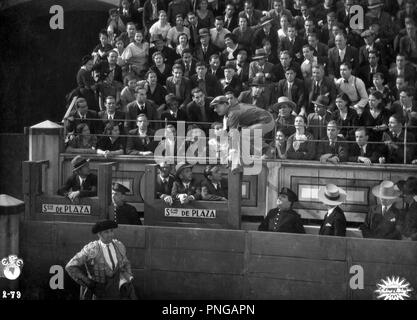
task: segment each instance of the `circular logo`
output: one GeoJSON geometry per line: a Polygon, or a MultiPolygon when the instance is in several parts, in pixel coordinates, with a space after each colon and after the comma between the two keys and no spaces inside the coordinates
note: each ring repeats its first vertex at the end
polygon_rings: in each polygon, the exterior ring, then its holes
{"type": "Polygon", "coordinates": [[[19,267],[15,266],[7,266],[4,270],[4,275],[7,279],[11,280],[15,280],[19,277],[21,272],[19,267]]]}

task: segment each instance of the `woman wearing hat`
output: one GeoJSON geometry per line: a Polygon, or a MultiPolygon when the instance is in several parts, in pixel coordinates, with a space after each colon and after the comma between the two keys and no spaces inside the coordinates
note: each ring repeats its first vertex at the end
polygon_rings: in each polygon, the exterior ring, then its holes
{"type": "Polygon", "coordinates": [[[339,206],[345,201],[347,196],[346,192],[342,189],[333,184],[328,184],[319,188],[318,195],[318,199],[326,206],[327,212],[322,223],[319,231],[319,235],[336,236],[340,236],[344,237],[346,234],[346,219],[343,210],[339,206]]]}
{"type": "Polygon", "coordinates": [[[199,184],[193,179],[192,174],[192,165],[183,162],[176,165],[176,175],[177,181],[174,182],[171,194],[174,201],[180,202],[182,204],[186,204],[195,200],[201,200],[201,190],[199,184]]]}
{"type": "Polygon", "coordinates": [[[72,202],[77,201],[83,197],[93,197],[97,196],[97,176],[91,173],[90,174],[89,163],[90,160],[78,155],[71,160],[73,175],[67,179],[64,186],[58,190],[58,195],[64,196],[69,198],[72,202]]]}
{"type": "Polygon", "coordinates": [[[402,238],[397,226],[400,216],[400,210],[395,207],[394,203],[398,200],[401,193],[399,189],[397,189],[392,181],[384,181],[372,189],[372,194],[378,199],[378,204],[374,206],[371,206],[363,224],[359,228],[362,232],[363,238],[390,239],[394,239],[398,240],[402,238]]]}
{"type": "Polygon", "coordinates": [[[261,223],[257,230],[262,231],[271,231],[276,232],[295,233],[299,233],[304,234],[305,230],[301,218],[301,216],[292,209],[293,203],[299,200],[297,196],[291,189],[283,187],[278,195],[277,203],[277,207],[269,211],[267,215],[261,223]]]}
{"type": "Polygon", "coordinates": [[[116,222],[109,220],[97,221],[92,229],[92,233],[98,235],[99,240],[94,241],[89,243],[68,262],[65,268],[71,278],[83,288],[81,296],[82,300],[110,300],[126,299],[135,300],[137,299],[134,288],[132,283],[133,277],[131,266],[126,254],[126,249],[122,242],[114,238],[113,230],[118,227],[116,222]]]}

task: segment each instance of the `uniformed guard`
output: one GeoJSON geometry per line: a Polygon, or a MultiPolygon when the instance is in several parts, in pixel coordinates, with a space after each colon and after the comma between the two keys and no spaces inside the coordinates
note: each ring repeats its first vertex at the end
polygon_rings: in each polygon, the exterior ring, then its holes
{"type": "Polygon", "coordinates": [[[135,208],[131,205],[127,204],[125,200],[125,194],[131,192],[128,188],[123,185],[119,183],[113,183],[112,188],[112,201],[114,206],[115,220],[118,224],[142,225],[139,215],[135,208]]]}
{"type": "Polygon", "coordinates": [[[82,290],[81,299],[105,300],[112,299],[112,300],[125,299],[135,300],[137,299],[132,282],[133,278],[133,274],[131,270],[131,266],[126,254],[126,249],[122,242],[114,238],[114,234],[113,230],[117,227],[117,223],[110,220],[103,220],[96,223],[92,229],[92,234],[97,234],[99,239],[88,244],[69,261],[65,268],[72,279],[82,286],[82,290]]]}
{"type": "Polygon", "coordinates": [[[300,215],[292,209],[294,202],[299,201],[297,196],[290,188],[283,187],[278,195],[277,203],[277,207],[269,211],[267,215],[264,219],[257,230],[262,231],[272,231],[276,232],[297,233],[305,233],[305,230],[300,215]]]}

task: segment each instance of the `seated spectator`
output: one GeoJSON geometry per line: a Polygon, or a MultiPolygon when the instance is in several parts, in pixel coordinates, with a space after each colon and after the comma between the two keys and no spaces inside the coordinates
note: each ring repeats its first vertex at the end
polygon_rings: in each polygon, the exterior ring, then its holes
{"type": "Polygon", "coordinates": [[[208,70],[207,72],[216,78],[219,79],[223,77],[223,71],[221,67],[221,63],[219,54],[215,53],[217,54],[212,54],[209,59],[209,63],[208,70]]]}
{"type": "Polygon", "coordinates": [[[209,128],[211,123],[220,120],[219,116],[216,114],[210,106],[211,99],[207,97],[201,89],[197,87],[192,90],[192,101],[186,106],[187,118],[188,122],[190,122],[194,124],[201,129],[208,133],[209,128]]]}
{"type": "Polygon", "coordinates": [[[305,230],[302,221],[301,216],[296,212],[292,208],[294,203],[298,201],[297,195],[290,189],[284,187],[278,194],[277,202],[277,207],[269,211],[268,213],[261,223],[258,228],[259,231],[271,231],[275,232],[296,233],[304,234],[305,230]]]}
{"type": "Polygon", "coordinates": [[[163,200],[166,204],[171,205],[173,204],[173,199],[171,195],[172,188],[175,180],[174,176],[171,174],[172,168],[170,164],[164,161],[158,164],[158,170],[159,174],[156,178],[155,189],[156,194],[156,198],[163,200]]]}
{"type": "Polygon", "coordinates": [[[274,116],[277,130],[282,130],[287,137],[295,133],[294,123],[295,117],[292,113],[296,107],[295,103],[286,97],[280,97],[277,103],[272,106],[270,110],[273,115],[274,116]]]}
{"type": "Polygon", "coordinates": [[[249,24],[248,19],[246,16],[239,16],[239,20],[238,27],[233,30],[232,33],[236,38],[236,43],[240,44],[243,47],[248,49],[252,47],[252,42],[255,30],[259,28],[260,27],[252,26],[252,28],[249,24]]]}
{"type": "Polygon", "coordinates": [[[167,41],[167,45],[171,47],[171,48],[175,48],[179,43],[178,38],[180,34],[186,34],[189,39],[190,35],[190,30],[186,27],[184,25],[184,19],[182,14],[177,14],[175,19],[176,23],[173,27],[169,29],[166,37],[167,41]]]}
{"type": "Polygon", "coordinates": [[[183,109],[179,109],[179,105],[180,101],[174,94],[169,94],[167,95],[166,95],[165,99],[167,110],[162,112],[161,117],[160,117],[163,121],[174,124],[176,127],[177,121],[186,121],[187,119],[187,114],[185,110],[183,109]]]}
{"type": "Polygon", "coordinates": [[[66,153],[91,154],[96,153],[96,146],[97,140],[95,136],[90,134],[90,130],[87,123],[81,123],[76,126],[75,133],[72,137],[71,135],[66,145],[66,153]]]}
{"type": "Polygon", "coordinates": [[[238,53],[239,55],[240,50],[245,50],[247,54],[247,50],[242,45],[237,42],[237,38],[235,34],[231,33],[229,33],[224,36],[225,42],[225,46],[226,46],[222,52],[221,51],[220,59],[223,65],[230,61],[235,61],[237,58],[238,53]]]}
{"type": "Polygon", "coordinates": [[[369,166],[373,163],[378,163],[381,155],[380,151],[380,146],[377,144],[372,144],[368,143],[369,138],[368,134],[368,130],[364,127],[360,127],[355,130],[355,134],[356,142],[349,145],[349,149],[348,162],[356,162],[363,163],[369,166]]]}
{"type": "Polygon", "coordinates": [[[380,163],[398,163],[396,164],[410,163],[413,158],[415,146],[411,144],[416,141],[414,136],[411,132],[407,132],[407,136],[405,141],[405,134],[402,124],[403,120],[401,116],[396,113],[389,118],[388,127],[389,130],[383,133],[382,140],[385,144],[383,155],[379,160],[380,163]],[[404,148],[406,149],[406,156],[404,159],[404,148]],[[404,146],[404,140],[407,144],[404,146]]]}
{"type": "Polygon", "coordinates": [[[184,49],[181,55],[181,59],[176,60],[175,64],[181,66],[181,67],[183,71],[183,76],[187,78],[189,78],[196,73],[196,64],[197,62],[193,57],[191,49],[184,49]]]}
{"type": "Polygon", "coordinates": [[[385,56],[388,52],[384,52],[384,48],[382,43],[380,41],[376,42],[375,32],[370,29],[368,29],[361,33],[361,36],[364,40],[365,44],[359,48],[359,66],[362,67],[368,62],[370,52],[378,52],[382,55],[381,56],[380,62],[383,63],[385,62],[385,56]]]}
{"type": "MultiPolygon", "coordinates": [[[[279,42],[277,29],[273,25],[273,20],[267,16],[263,16],[260,20],[260,24],[261,28],[255,31],[253,38],[253,45],[256,49],[264,46],[264,40],[267,40],[269,44],[269,50],[268,54],[271,52],[276,57],[279,42]]],[[[272,61],[268,61],[272,63],[272,61]]]]}
{"type": "Polygon", "coordinates": [[[202,28],[209,28],[213,27],[215,19],[214,18],[213,12],[208,8],[208,1],[206,0],[199,0],[195,11],[199,27],[202,28]]]}
{"type": "Polygon", "coordinates": [[[286,152],[287,156],[287,159],[307,160],[311,160],[315,158],[316,147],[316,143],[313,141],[314,139],[313,135],[309,132],[306,131],[304,118],[301,116],[297,116],[294,121],[294,125],[296,132],[288,138],[287,143],[287,148],[286,152]]]}
{"type": "Polygon", "coordinates": [[[124,24],[131,22],[138,24],[140,21],[139,17],[139,13],[135,8],[132,1],[126,0],[121,0],[120,3],[119,9],[120,17],[124,24]]]}
{"type": "Polygon", "coordinates": [[[382,138],[383,132],[387,131],[388,127],[388,122],[391,112],[387,109],[385,107],[383,100],[383,95],[378,91],[369,94],[369,99],[368,101],[369,109],[365,108],[362,115],[361,119],[359,119],[358,124],[365,127],[369,128],[370,133],[369,134],[370,141],[375,141],[380,142],[382,138]]]}
{"type": "Polygon", "coordinates": [[[92,75],[92,69],[94,64],[91,56],[84,56],[82,59],[82,64],[80,69],[77,74],[76,79],[78,87],[81,97],[83,97],[92,109],[98,111],[99,107],[98,100],[96,94],[97,87],[92,75]]]}
{"type": "Polygon", "coordinates": [[[207,68],[204,62],[199,61],[196,65],[196,74],[190,77],[191,84],[192,88],[199,88],[206,96],[211,97],[215,97],[221,94],[222,90],[221,89],[220,84],[216,77],[207,72],[207,68]]]}
{"type": "MultiPolygon", "coordinates": [[[[154,46],[149,49],[149,58],[151,59],[154,53],[158,51],[162,53],[165,57],[165,61],[167,64],[172,66],[177,58],[177,55],[174,49],[171,48],[166,45],[165,40],[160,34],[157,34],[152,36],[150,40],[153,45],[154,46]]],[[[150,63],[153,61],[149,61],[150,63]]]]}
{"type": "Polygon", "coordinates": [[[191,100],[191,84],[190,80],[184,77],[182,68],[180,64],[175,64],[172,69],[172,76],[167,79],[166,84],[167,93],[173,93],[176,97],[180,99],[181,103],[180,108],[185,108],[191,100]]]}
{"type": "Polygon", "coordinates": [[[177,55],[177,56],[182,57],[182,54],[185,49],[190,49],[189,39],[189,35],[188,35],[184,33],[180,33],[178,36],[177,40],[177,44],[174,48],[177,55]]]}
{"type": "Polygon", "coordinates": [[[286,78],[285,75],[286,71],[290,68],[295,72],[297,78],[301,80],[303,79],[300,66],[297,62],[293,61],[293,60],[289,52],[290,51],[285,50],[281,51],[279,55],[280,63],[274,66],[274,68],[272,72],[275,76],[278,82],[279,81],[286,78]]]}
{"type": "Polygon", "coordinates": [[[227,180],[222,178],[222,174],[218,165],[210,165],[205,168],[204,173],[206,180],[201,182],[201,192],[202,200],[215,201],[227,201],[228,193],[228,184],[227,180]]]}
{"type": "Polygon", "coordinates": [[[277,130],[276,132],[275,139],[270,145],[268,149],[264,152],[263,159],[287,159],[286,148],[287,150],[287,138],[283,130],[277,130]]]}
{"type": "Polygon", "coordinates": [[[256,49],[255,54],[252,58],[252,61],[249,66],[249,79],[253,79],[258,72],[261,72],[265,74],[265,76],[266,80],[270,81],[275,82],[275,77],[272,73],[273,67],[275,66],[271,63],[266,61],[268,56],[264,49],[263,48],[261,49],[256,49]]]}
{"type": "Polygon", "coordinates": [[[339,206],[346,200],[347,195],[346,191],[339,187],[333,184],[328,184],[325,186],[320,186],[318,193],[318,199],[326,206],[327,212],[324,218],[319,231],[319,235],[335,236],[339,236],[344,237],[346,234],[346,220],[345,215],[343,211],[339,206]]]}
{"type": "Polygon", "coordinates": [[[307,129],[312,133],[313,137],[317,140],[322,140],[326,139],[327,135],[327,126],[328,122],[330,122],[332,115],[328,110],[329,100],[327,96],[323,95],[319,95],[316,101],[313,101],[314,107],[314,112],[309,114],[307,118],[307,129]]]}
{"type": "Polygon", "coordinates": [[[327,96],[329,100],[328,109],[332,113],[335,109],[335,101],[337,93],[336,87],[333,80],[325,76],[324,65],[320,64],[315,64],[312,68],[312,76],[311,80],[305,81],[306,92],[308,93],[308,101],[306,101],[306,113],[309,114],[314,112],[314,106],[313,101],[317,100],[319,96],[327,96]]]}
{"type": "Polygon", "coordinates": [[[278,52],[288,51],[288,52],[292,58],[293,59],[298,63],[302,63],[302,48],[305,43],[305,40],[297,34],[297,32],[296,28],[294,24],[289,24],[287,30],[287,37],[282,39],[279,44],[278,48],[278,52]]]}
{"type": "Polygon", "coordinates": [[[181,137],[177,137],[176,128],[177,127],[173,124],[168,123],[165,127],[164,131],[164,135],[159,143],[155,149],[155,158],[158,162],[161,158],[161,161],[166,161],[173,164],[176,155],[179,150],[186,152],[187,148],[186,147],[186,143],[185,138],[181,137]],[[179,141],[182,145],[177,145],[179,141]]]}
{"type": "Polygon", "coordinates": [[[273,51],[271,42],[268,38],[264,38],[261,43],[261,46],[262,48],[265,52],[267,56],[267,57],[266,61],[273,64],[274,65],[278,64],[279,62],[277,51],[273,51]]]}
{"type": "Polygon", "coordinates": [[[228,139],[229,139],[227,131],[223,128],[223,124],[219,122],[215,122],[211,124],[210,137],[208,142],[209,152],[209,157],[217,159],[221,164],[227,163],[228,159],[229,149],[229,143],[228,139]]]}
{"type": "Polygon", "coordinates": [[[380,53],[375,51],[370,51],[369,50],[368,55],[366,62],[364,62],[362,67],[359,70],[358,77],[364,82],[366,89],[370,88],[373,84],[373,78],[374,74],[379,73],[383,74],[383,77],[386,78],[388,77],[388,72],[387,68],[380,63],[380,53]]]}
{"type": "Polygon", "coordinates": [[[127,139],[126,154],[131,155],[149,156],[153,154],[157,144],[154,140],[154,133],[149,127],[148,117],[142,113],[137,116],[137,128],[129,131],[129,136],[127,139]]]}
{"type": "Polygon", "coordinates": [[[157,75],[154,71],[150,70],[146,73],[145,78],[147,81],[147,100],[153,101],[156,105],[161,107],[157,109],[160,110],[160,108],[164,109],[165,95],[166,97],[167,91],[165,88],[162,84],[158,83],[157,76],[157,75]]]}
{"type": "Polygon", "coordinates": [[[414,98],[415,96],[415,90],[413,87],[411,87],[400,89],[399,101],[397,101],[392,104],[391,111],[398,114],[403,117],[405,122],[408,127],[408,132],[411,132],[415,137],[417,134],[417,102],[414,98]]]}
{"type": "Polygon", "coordinates": [[[79,97],[75,102],[75,112],[70,113],[69,117],[65,119],[67,122],[67,132],[74,132],[77,126],[82,123],[86,123],[90,129],[91,133],[97,133],[98,122],[96,121],[97,117],[97,113],[94,111],[88,109],[87,102],[85,98],[79,97]]]}
{"type": "Polygon", "coordinates": [[[316,155],[318,160],[319,160],[323,163],[331,163],[336,164],[347,161],[348,153],[348,149],[343,139],[339,138],[339,129],[336,121],[332,120],[327,124],[327,139],[322,141],[318,143],[318,150],[316,155]]]}
{"type": "Polygon", "coordinates": [[[386,108],[390,108],[391,104],[396,100],[394,93],[386,83],[384,86],[385,79],[384,74],[378,72],[374,74],[373,75],[373,85],[370,89],[369,92],[373,92],[377,91],[381,93],[382,95],[382,100],[386,108]]]}
{"type": "Polygon", "coordinates": [[[168,32],[171,28],[171,26],[167,19],[167,14],[164,10],[160,10],[159,13],[159,20],[152,25],[149,30],[149,33],[151,37],[152,37],[156,35],[161,35],[164,41],[168,40],[167,39],[168,32]]]}
{"type": "Polygon", "coordinates": [[[172,73],[172,68],[171,66],[166,64],[165,62],[165,58],[162,52],[157,51],[153,53],[152,58],[154,64],[150,67],[150,70],[154,72],[157,76],[157,82],[160,84],[165,84],[167,79],[172,73]]]}
{"type": "Polygon", "coordinates": [[[210,42],[210,34],[208,29],[203,28],[199,30],[199,37],[200,41],[199,44],[194,47],[194,57],[195,57],[197,61],[203,62],[208,65],[209,61],[209,60],[212,55],[220,52],[220,49],[210,42]]]}
{"type": "Polygon", "coordinates": [[[353,140],[354,132],[354,127],[357,126],[357,114],[354,110],[350,108],[351,102],[348,96],[344,93],[337,94],[336,102],[337,110],[333,113],[332,118],[337,124],[340,129],[339,135],[345,140],[353,140]]]}
{"type": "Polygon", "coordinates": [[[414,85],[417,79],[417,73],[416,69],[411,63],[407,61],[405,56],[403,53],[399,53],[398,55],[397,53],[395,64],[394,63],[390,69],[389,68],[389,73],[392,85],[396,83],[392,83],[398,76],[402,76],[409,85],[412,86],[414,85]]]}
{"type": "MultiPolygon", "coordinates": [[[[147,99],[147,88],[138,86],[136,89],[136,100],[128,104],[127,107],[125,126],[125,130],[129,131],[135,128],[135,123],[139,114],[145,114],[148,120],[158,120],[157,109],[156,111],[156,106],[152,101],[147,99]]],[[[158,127],[157,123],[153,123],[150,125],[153,129],[157,129],[158,127]]]]}
{"type": "Polygon", "coordinates": [[[239,79],[242,83],[244,89],[249,80],[249,62],[247,61],[248,55],[247,50],[245,49],[240,49],[238,52],[236,59],[236,73],[239,79]]]}
{"type": "Polygon", "coordinates": [[[390,181],[383,181],[372,189],[372,193],[378,200],[378,204],[370,207],[364,223],[359,228],[362,232],[363,237],[366,238],[385,239],[400,240],[401,236],[397,226],[401,215],[400,210],[396,208],[394,204],[398,199],[400,194],[399,190],[395,190],[394,182],[390,181]]]}
{"type": "Polygon", "coordinates": [[[99,112],[98,117],[101,121],[101,127],[99,131],[100,132],[102,132],[105,125],[110,122],[115,123],[119,126],[120,132],[124,133],[124,122],[126,115],[123,111],[116,110],[116,102],[114,97],[112,96],[108,96],[105,100],[105,111],[103,111],[99,112]]]}
{"type": "Polygon", "coordinates": [[[115,50],[108,51],[107,60],[100,62],[99,67],[100,73],[103,79],[99,89],[102,96],[100,100],[100,106],[101,110],[103,101],[106,97],[111,96],[115,97],[117,102],[121,101],[120,100],[120,94],[122,90],[123,86],[123,72],[121,67],[117,63],[117,58],[118,54],[115,50]]]}
{"type": "Polygon", "coordinates": [[[167,7],[168,9],[167,15],[169,23],[173,25],[174,23],[175,25],[175,17],[179,14],[180,14],[184,17],[192,10],[192,6],[191,1],[187,0],[171,0],[173,1],[169,1],[169,3],[167,7]]]}
{"type": "Polygon", "coordinates": [[[149,43],[142,41],[144,40],[142,31],[136,31],[134,38],[134,42],[130,43],[125,49],[122,55],[124,62],[130,65],[131,69],[137,76],[142,77],[146,72],[148,63],[149,47],[149,43]]]}
{"type": "Polygon", "coordinates": [[[284,96],[295,103],[295,107],[293,111],[297,114],[301,115],[305,115],[306,112],[305,107],[305,86],[303,80],[296,78],[296,73],[293,67],[289,66],[285,72],[285,79],[279,80],[277,88],[277,96],[282,97],[284,96]]]}
{"type": "Polygon", "coordinates": [[[109,17],[107,21],[107,30],[108,34],[113,34],[114,36],[118,36],[126,30],[126,26],[121,19],[118,11],[117,8],[113,8],[109,10],[109,17]]]}
{"type": "Polygon", "coordinates": [[[258,108],[267,109],[270,103],[270,99],[265,93],[265,88],[266,84],[264,79],[259,77],[254,77],[250,83],[251,89],[241,92],[238,98],[238,102],[257,106],[258,108]]]}
{"type": "Polygon", "coordinates": [[[316,32],[313,32],[308,35],[307,39],[308,43],[313,49],[313,55],[318,58],[317,59],[317,63],[325,65],[327,64],[328,54],[329,49],[325,43],[319,42],[318,36],[316,32]]]}
{"type": "Polygon", "coordinates": [[[283,41],[286,38],[288,38],[288,26],[290,25],[288,16],[284,14],[279,17],[280,21],[279,23],[280,27],[277,32],[279,40],[279,42],[283,41]]]}
{"type": "Polygon", "coordinates": [[[210,32],[211,42],[221,50],[224,50],[226,46],[225,43],[225,36],[230,33],[230,30],[224,28],[224,17],[222,16],[217,16],[214,23],[214,27],[209,30],[210,32]]]}
{"type": "Polygon", "coordinates": [[[112,188],[112,201],[114,208],[114,219],[117,224],[138,225],[143,225],[140,219],[139,214],[136,210],[136,208],[126,202],[125,194],[131,191],[123,185],[119,183],[113,183],[112,188]]]}
{"type": "Polygon", "coordinates": [[[230,91],[234,92],[235,96],[239,96],[242,91],[242,84],[240,80],[236,75],[236,71],[237,71],[234,63],[232,62],[227,62],[224,68],[223,67],[224,73],[224,78],[220,80],[220,82],[223,94],[230,91]]]}
{"type": "Polygon", "coordinates": [[[356,108],[356,105],[363,108],[365,107],[368,101],[368,96],[364,82],[359,78],[352,75],[352,65],[348,63],[342,63],[340,66],[340,73],[341,77],[335,81],[336,86],[340,93],[345,93],[349,98],[351,102],[352,107],[356,108]]]}
{"type": "Polygon", "coordinates": [[[124,82],[125,86],[121,92],[120,98],[121,104],[121,111],[126,113],[127,109],[127,105],[132,102],[136,100],[135,90],[138,80],[134,74],[129,74],[125,76],[124,82]]]}
{"type": "Polygon", "coordinates": [[[78,155],[72,159],[71,163],[73,175],[67,179],[64,185],[58,191],[58,195],[64,196],[73,202],[79,203],[80,198],[87,197],[93,197],[97,196],[97,176],[91,173],[90,174],[89,162],[90,160],[83,157],[78,155]]]}
{"type": "Polygon", "coordinates": [[[127,73],[126,67],[127,67],[124,63],[122,56],[123,53],[125,48],[123,40],[119,37],[118,36],[115,40],[115,48],[113,49],[117,54],[117,65],[121,67],[122,69],[123,75],[126,75],[127,73]]]}
{"type": "Polygon", "coordinates": [[[108,122],[105,127],[103,133],[105,136],[100,137],[97,144],[97,154],[102,155],[106,158],[111,157],[117,155],[123,155],[125,150],[125,137],[120,137],[121,131],[120,133],[120,128],[117,124],[112,122],[108,122]]]}
{"type": "Polygon", "coordinates": [[[92,54],[94,61],[94,63],[98,63],[102,61],[106,61],[108,52],[112,50],[113,48],[111,44],[109,42],[107,31],[103,29],[99,33],[99,38],[100,44],[97,45],[93,50],[92,54]]]}
{"type": "Polygon", "coordinates": [[[409,177],[405,182],[403,192],[406,204],[406,207],[402,213],[398,224],[401,235],[402,240],[406,240],[417,241],[417,177],[409,177]]]}
{"type": "Polygon", "coordinates": [[[201,190],[197,182],[193,177],[192,170],[192,165],[181,162],[176,165],[176,176],[177,180],[173,184],[171,195],[174,201],[181,204],[186,204],[201,199],[201,190]]]}

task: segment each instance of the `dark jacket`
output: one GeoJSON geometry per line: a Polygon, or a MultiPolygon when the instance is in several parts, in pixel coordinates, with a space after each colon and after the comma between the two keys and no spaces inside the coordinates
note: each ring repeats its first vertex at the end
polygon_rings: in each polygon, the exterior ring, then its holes
{"type": "Polygon", "coordinates": [[[158,143],[154,140],[154,133],[152,130],[148,129],[147,136],[145,137],[141,137],[137,134],[139,129],[134,129],[130,131],[129,132],[129,137],[127,138],[126,153],[127,154],[134,155],[139,153],[137,152],[142,152],[149,151],[154,152],[155,149],[158,143]]]}
{"type": "Polygon", "coordinates": [[[67,125],[67,132],[74,132],[77,126],[82,123],[86,123],[87,124],[89,128],[91,133],[94,134],[101,133],[100,131],[100,127],[101,127],[99,122],[93,119],[97,119],[97,115],[96,111],[88,110],[86,114],[86,119],[81,119],[81,118],[78,112],[73,113],[66,119],[68,120],[67,125]]]}
{"type": "MultiPolygon", "coordinates": [[[[205,93],[203,89],[203,91],[207,97],[216,97],[222,94],[222,92],[220,84],[218,80],[212,75],[207,72],[204,80],[205,88],[205,93]]],[[[190,79],[192,88],[200,87],[199,86],[199,82],[197,74],[194,74],[190,79]]]]}
{"type": "Polygon", "coordinates": [[[65,196],[71,191],[80,191],[80,197],[93,197],[97,196],[97,176],[91,173],[86,177],[82,187],[80,184],[80,180],[78,175],[74,174],[66,180],[65,184],[57,191],[58,195],[65,196]]]}
{"type": "MultiPolygon", "coordinates": [[[[180,89],[179,89],[181,97],[177,97],[181,99],[181,106],[185,106],[186,105],[191,101],[191,83],[189,79],[188,78],[182,77],[182,79],[180,85],[180,89]]],[[[169,77],[166,82],[166,85],[167,93],[171,93],[175,95],[176,95],[176,87],[173,81],[173,77],[169,77]]]]}
{"type": "Polygon", "coordinates": [[[352,73],[355,74],[359,63],[358,61],[359,57],[358,51],[355,47],[347,46],[343,61],[340,61],[339,52],[337,47],[330,49],[328,53],[328,61],[327,70],[329,75],[333,75],[337,78],[340,78],[340,65],[344,62],[349,62],[353,68],[352,73]]]}
{"type": "Polygon", "coordinates": [[[319,231],[319,235],[338,236],[342,236],[343,238],[346,234],[346,219],[343,210],[339,207],[337,206],[329,217],[328,213],[326,213],[326,215],[323,221],[319,231]]]}
{"type": "Polygon", "coordinates": [[[305,230],[300,215],[293,210],[292,209],[288,210],[282,211],[278,208],[273,208],[275,209],[270,210],[267,215],[263,220],[258,228],[259,231],[269,231],[291,233],[297,233],[304,234],[305,230]]]}
{"type": "MultiPolygon", "coordinates": [[[[370,159],[372,163],[378,163],[379,161],[379,157],[381,157],[381,154],[379,146],[375,144],[367,144],[366,147],[366,151],[364,155],[362,155],[362,156],[370,159]]],[[[361,156],[361,150],[358,144],[356,143],[351,143],[353,144],[349,144],[349,147],[348,162],[358,162],[358,157],[361,156]]]]}
{"type": "Polygon", "coordinates": [[[172,191],[172,189],[175,179],[172,175],[169,175],[167,179],[169,180],[167,182],[163,182],[160,175],[158,174],[155,181],[155,197],[158,199],[160,199],[162,195],[166,195],[170,196],[172,191]]]}
{"type": "MultiPolygon", "coordinates": [[[[115,123],[119,126],[120,132],[122,135],[124,132],[124,123],[126,116],[124,112],[116,110],[114,115],[113,118],[114,123],[115,123]]],[[[99,133],[103,132],[105,126],[110,122],[109,119],[108,113],[105,111],[100,111],[98,115],[98,118],[102,120],[100,128],[99,133]]]]}
{"type": "MultiPolygon", "coordinates": [[[[203,121],[203,118],[201,110],[199,106],[193,101],[188,104],[186,108],[187,116],[187,120],[190,122],[195,123],[198,125],[198,123],[203,121]]],[[[215,111],[210,106],[210,100],[209,98],[205,98],[205,102],[204,106],[206,118],[206,122],[210,122],[211,123],[220,121],[221,119],[215,111]]],[[[209,124],[202,124],[198,126],[200,127],[203,130],[207,130],[211,127],[210,126],[209,124]]]]}
{"type": "Polygon", "coordinates": [[[220,183],[220,186],[216,189],[212,182],[208,180],[204,180],[201,184],[201,188],[205,187],[207,188],[208,196],[209,194],[208,199],[203,199],[205,200],[218,201],[222,197],[227,199],[228,197],[228,185],[227,180],[223,179],[220,183]]]}
{"type": "MultiPolygon", "coordinates": [[[[126,115],[126,120],[135,120],[133,121],[125,121],[125,127],[128,132],[136,127],[136,123],[137,117],[139,114],[143,113],[147,115],[148,120],[158,120],[157,110],[155,105],[152,101],[148,100],[145,103],[145,108],[144,112],[139,110],[138,102],[134,101],[128,104],[126,108],[127,108],[126,115]]],[[[149,126],[154,129],[158,128],[158,124],[150,122],[149,126]]]]}
{"type": "Polygon", "coordinates": [[[315,81],[311,79],[305,81],[305,87],[308,94],[307,100],[306,109],[307,114],[314,112],[314,106],[312,102],[316,100],[319,95],[326,95],[329,99],[329,103],[328,110],[333,111],[335,108],[335,101],[337,93],[337,89],[334,81],[329,78],[325,76],[319,84],[317,88],[315,82],[315,81]]]}
{"type": "Polygon", "coordinates": [[[196,47],[194,50],[194,55],[193,55],[198,61],[202,61],[206,63],[207,64],[209,64],[209,59],[212,54],[219,54],[220,56],[221,51],[218,47],[211,43],[209,43],[206,53],[203,52],[202,46],[201,44],[197,46],[196,47]]]}
{"type": "Polygon", "coordinates": [[[400,210],[396,208],[393,204],[383,217],[382,212],[382,205],[377,205],[375,206],[371,206],[363,224],[359,228],[362,232],[363,238],[390,239],[401,239],[401,235],[396,227],[400,217],[400,210]]]}
{"type": "Polygon", "coordinates": [[[187,194],[189,197],[190,195],[194,196],[195,200],[200,200],[201,198],[201,189],[198,183],[193,179],[192,180],[188,188],[187,189],[181,181],[174,181],[172,190],[171,195],[172,196],[174,200],[179,201],[178,195],[182,194],[187,194]]]}
{"type": "Polygon", "coordinates": [[[325,154],[332,154],[332,156],[338,156],[340,162],[346,162],[348,158],[348,147],[345,142],[338,139],[333,147],[331,146],[329,141],[327,137],[326,140],[325,140],[318,142],[318,148],[316,156],[317,160],[320,160],[320,157],[325,154]]]}
{"type": "Polygon", "coordinates": [[[138,212],[137,213],[136,208],[126,203],[125,203],[121,206],[116,206],[115,209],[115,218],[117,223],[120,224],[138,225],[142,225],[138,212]]]}
{"type": "Polygon", "coordinates": [[[403,237],[411,238],[411,240],[416,241],[417,239],[417,203],[415,200],[413,203],[406,208],[401,212],[400,219],[398,224],[398,228],[401,233],[403,237]]]}
{"type": "MultiPolygon", "coordinates": [[[[292,85],[291,90],[292,101],[297,105],[295,112],[298,114],[299,113],[301,108],[306,106],[305,105],[305,86],[303,80],[302,80],[295,78],[295,79],[292,85]]],[[[288,83],[286,79],[283,79],[278,82],[277,91],[277,96],[280,97],[285,96],[289,98],[288,95],[288,83]]]]}

